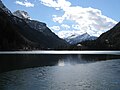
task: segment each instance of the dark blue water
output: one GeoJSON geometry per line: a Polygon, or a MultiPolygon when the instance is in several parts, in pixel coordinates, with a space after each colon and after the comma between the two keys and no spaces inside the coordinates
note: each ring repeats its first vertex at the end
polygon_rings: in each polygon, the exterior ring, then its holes
{"type": "MultiPolygon", "coordinates": [[[[39,61],[40,60],[42,59],[41,63],[43,64],[38,67],[22,69],[17,70],[15,69],[11,71],[1,73],[0,76],[0,90],[120,90],[120,59],[118,58],[111,58],[108,56],[99,56],[84,55],[86,56],[78,55],[60,56],[56,58],[53,55],[52,57],[45,55],[47,56],[42,56],[42,58],[39,57],[39,61]],[[53,60],[53,63],[44,65],[43,61],[46,60],[48,60],[46,62],[50,60],[52,62],[53,60]]],[[[34,57],[34,58],[31,58],[35,61],[35,56],[30,56],[30,58],[28,58],[29,56],[25,59],[29,59],[28,60],[32,57],[34,57]]],[[[8,59],[2,57],[2,61],[4,59],[8,59]]],[[[24,64],[22,65],[26,65],[28,64],[24,64]]]]}

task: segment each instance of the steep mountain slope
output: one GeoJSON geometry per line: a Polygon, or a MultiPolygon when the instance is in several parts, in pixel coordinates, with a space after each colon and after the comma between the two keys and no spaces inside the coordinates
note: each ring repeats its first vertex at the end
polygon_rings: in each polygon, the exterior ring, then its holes
{"type": "Polygon", "coordinates": [[[12,14],[10,10],[7,8],[5,6],[2,2],[1,0],[0,1],[0,7],[3,11],[4,9],[4,12],[10,15],[12,14]]]}
{"type": "MultiPolygon", "coordinates": [[[[55,33],[54,33],[47,27],[45,23],[34,20],[30,19],[30,17],[28,13],[24,11],[16,10],[18,11],[13,12],[14,15],[22,19],[24,19],[25,22],[32,28],[42,33],[46,36],[50,38],[51,38],[56,41],[60,41],[60,43],[65,42],[65,41],[59,38],[58,37],[55,33]]],[[[57,44],[57,43],[58,42],[54,43],[57,44]]]]}
{"type": "MultiPolygon", "coordinates": [[[[99,46],[100,48],[112,50],[112,49],[115,50],[120,50],[120,22],[117,24],[116,24],[113,28],[106,32],[101,35],[100,36],[96,41],[96,43],[98,43],[102,46],[99,46]]],[[[97,48],[98,48],[98,47],[97,46],[97,48]]]]}
{"type": "Polygon", "coordinates": [[[75,44],[79,43],[83,41],[90,40],[94,40],[98,38],[94,36],[91,36],[87,33],[85,33],[81,35],[73,35],[66,38],[64,39],[71,44],[75,44]]]}
{"type": "MultiPolygon", "coordinates": [[[[34,20],[31,20],[29,14],[27,12],[18,10],[12,13],[19,18],[23,19],[27,24],[29,27],[35,30],[37,30],[35,31],[41,33],[46,37],[48,38],[45,38],[49,40],[46,41],[48,46],[50,46],[47,48],[51,48],[67,45],[68,44],[65,40],[61,39],[47,27],[45,23],[34,20]]],[[[44,37],[43,40],[45,39],[44,37]]]]}
{"type": "MultiPolygon", "coordinates": [[[[56,48],[60,46],[64,46],[67,45],[67,41],[66,43],[65,41],[61,39],[53,33],[52,35],[48,35],[46,34],[46,36],[43,32],[39,32],[41,31],[35,29],[35,28],[30,27],[30,25],[25,21],[26,20],[15,16],[10,13],[7,13],[5,8],[5,11],[3,7],[1,7],[2,6],[4,5],[0,4],[0,45],[0,50],[26,50],[41,49],[45,49],[52,48],[52,49],[56,48]]],[[[51,33],[52,33],[50,29],[46,26],[46,23],[45,26],[43,28],[45,27],[44,31],[49,31],[51,33]]],[[[43,31],[42,27],[41,28],[43,31]]],[[[28,21],[30,21],[29,19],[28,21]]],[[[47,33],[49,34],[48,32],[47,33]]]]}
{"type": "Polygon", "coordinates": [[[27,40],[26,39],[26,38],[22,36],[19,32],[19,30],[20,30],[18,26],[15,25],[12,21],[13,21],[11,17],[9,16],[7,16],[9,15],[5,13],[4,10],[3,11],[0,7],[0,50],[15,50],[22,49],[29,46],[28,45],[32,46],[31,45],[31,43],[27,40]]]}
{"type": "Polygon", "coordinates": [[[67,49],[74,50],[120,50],[120,22],[118,23],[112,28],[106,32],[102,34],[95,40],[93,40],[83,41],[74,45],[72,45],[67,49]]]}
{"type": "Polygon", "coordinates": [[[80,43],[81,45],[81,47],[77,47],[77,45],[73,46],[72,48],[80,49],[85,50],[120,50],[120,22],[113,27],[113,28],[106,32],[100,35],[96,40],[90,41],[85,41],[80,43]]]}

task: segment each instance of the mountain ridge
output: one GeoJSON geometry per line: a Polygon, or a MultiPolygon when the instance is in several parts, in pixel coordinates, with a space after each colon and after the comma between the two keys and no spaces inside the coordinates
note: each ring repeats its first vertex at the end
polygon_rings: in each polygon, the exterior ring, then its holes
{"type": "Polygon", "coordinates": [[[80,35],[72,35],[64,39],[66,40],[66,41],[73,45],[74,44],[75,44],[85,41],[90,40],[94,40],[98,38],[94,36],[90,36],[88,33],[84,33],[80,35]]]}
{"type": "Polygon", "coordinates": [[[18,10],[14,12],[13,11],[13,15],[18,17],[22,19],[30,19],[30,18],[29,14],[25,11],[18,10]]]}
{"type": "Polygon", "coordinates": [[[6,11],[1,7],[2,6],[4,5],[1,5],[0,7],[0,35],[1,42],[0,46],[0,50],[34,50],[47,49],[45,50],[52,48],[50,49],[54,49],[57,48],[61,46],[65,46],[69,44],[68,43],[62,39],[61,39],[56,35],[45,25],[46,29],[45,27],[44,32],[47,28],[47,31],[50,31],[48,32],[53,34],[48,35],[35,29],[35,28],[30,27],[27,22],[23,19],[13,15],[13,14],[6,13],[6,11]]]}

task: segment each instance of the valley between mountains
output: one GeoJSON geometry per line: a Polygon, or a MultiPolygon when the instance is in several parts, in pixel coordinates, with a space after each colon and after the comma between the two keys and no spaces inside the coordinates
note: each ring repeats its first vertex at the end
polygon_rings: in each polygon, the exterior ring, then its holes
{"type": "Polygon", "coordinates": [[[32,20],[27,12],[25,11],[18,10],[12,13],[2,2],[1,0],[0,1],[0,51],[4,51],[29,50],[120,50],[120,22],[117,24],[112,28],[106,32],[102,34],[98,37],[92,36],[87,33],[87,32],[80,35],[76,34],[74,34],[68,37],[64,38],[59,38],[55,33],[50,30],[44,22],[41,22],[36,20],[32,20]]]}

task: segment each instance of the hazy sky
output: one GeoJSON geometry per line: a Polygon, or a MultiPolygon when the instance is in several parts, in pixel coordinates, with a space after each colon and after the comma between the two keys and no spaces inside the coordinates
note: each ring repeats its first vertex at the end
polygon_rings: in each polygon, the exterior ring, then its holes
{"type": "Polygon", "coordinates": [[[120,4],[119,6],[120,0],[2,0],[5,5],[13,12],[17,10],[22,10],[27,11],[31,18],[42,22],[45,22],[50,29],[61,37],[65,37],[75,33],[76,34],[81,34],[86,32],[90,34],[91,35],[98,36],[102,33],[108,30],[114,26],[118,21],[119,23],[120,12],[119,7],[120,9],[120,4]]]}

